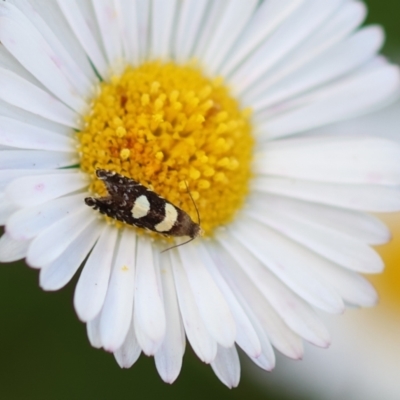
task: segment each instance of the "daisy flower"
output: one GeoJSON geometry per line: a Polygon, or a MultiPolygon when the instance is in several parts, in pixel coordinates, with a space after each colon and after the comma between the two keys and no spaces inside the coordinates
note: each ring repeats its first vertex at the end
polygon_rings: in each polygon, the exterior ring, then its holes
{"type": "MultiPolygon", "coordinates": [[[[230,387],[238,385],[240,370],[237,345],[260,367],[270,371],[275,365],[274,349],[297,360],[303,355],[302,339],[322,347],[329,346],[329,334],[317,315],[319,310],[341,314],[346,305],[371,306],[377,301],[375,291],[359,273],[378,273],[383,267],[381,259],[370,246],[386,242],[390,235],[383,223],[365,212],[400,210],[400,146],[383,139],[362,136],[325,134],[326,125],[370,112],[394,100],[399,94],[399,70],[377,54],[383,40],[382,30],[375,26],[359,28],[367,12],[362,2],[346,0],[185,0],[59,0],[55,1],[13,0],[0,3],[0,169],[0,219],[6,230],[0,241],[0,258],[3,263],[25,258],[28,265],[40,269],[40,286],[46,290],[59,290],[82,268],[73,301],[79,318],[86,323],[91,345],[113,352],[120,367],[129,368],[142,353],[154,356],[156,367],[163,381],[173,382],[179,374],[187,339],[197,356],[210,365],[221,381],[230,387]],[[151,233],[106,216],[86,205],[84,198],[105,198],[113,186],[96,177],[104,170],[133,180],[153,191],[162,213],[159,226],[150,218],[155,206],[147,193],[130,199],[135,223],[166,234],[151,233]],[[185,240],[168,235],[178,221],[166,208],[189,215],[194,226],[199,222],[204,235],[185,245],[161,252],[185,240]]],[[[113,203],[110,215],[123,212],[113,203]]],[[[130,185],[117,186],[120,194],[130,185]]]]}

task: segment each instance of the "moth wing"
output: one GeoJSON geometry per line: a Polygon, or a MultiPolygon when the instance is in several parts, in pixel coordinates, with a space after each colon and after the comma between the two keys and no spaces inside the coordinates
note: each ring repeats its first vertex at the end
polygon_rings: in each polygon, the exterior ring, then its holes
{"type": "Polygon", "coordinates": [[[147,188],[138,182],[133,179],[123,176],[114,172],[100,169],[99,168],[96,172],[98,178],[104,182],[106,186],[107,190],[111,196],[121,196],[125,193],[129,193],[129,195],[135,198],[141,195],[147,191],[147,188]]]}
{"type": "Polygon", "coordinates": [[[142,218],[147,216],[151,209],[151,205],[148,198],[145,194],[143,194],[138,196],[135,200],[131,211],[133,218],[138,219],[142,218]]]}

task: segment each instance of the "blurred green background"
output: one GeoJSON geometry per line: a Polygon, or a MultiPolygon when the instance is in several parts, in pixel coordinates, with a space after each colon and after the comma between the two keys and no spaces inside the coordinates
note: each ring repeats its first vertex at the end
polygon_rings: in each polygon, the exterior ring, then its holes
{"type": "Polygon", "coordinates": [[[373,23],[378,23],[384,27],[386,34],[386,42],[383,51],[383,53],[398,60],[400,57],[400,25],[399,21],[400,11],[400,0],[370,0],[364,1],[367,5],[369,11],[366,23],[368,24],[373,23]]]}
{"type": "MultiPolygon", "coordinates": [[[[243,371],[239,388],[230,390],[220,383],[209,366],[202,364],[193,354],[188,345],[182,371],[177,381],[171,386],[163,383],[155,370],[153,359],[142,356],[131,370],[120,370],[112,355],[92,348],[88,342],[84,325],[78,321],[72,306],[73,290],[77,281],[72,282],[64,290],[54,293],[43,292],[38,286],[38,273],[21,263],[2,265],[0,269],[0,399],[109,399],[113,398],[126,399],[151,399],[161,397],[165,399],[202,399],[206,398],[233,399],[290,399],[282,393],[287,392],[269,384],[274,373],[266,373],[263,387],[258,386],[252,378],[252,372],[243,371]]],[[[400,59],[400,0],[368,0],[369,12],[368,23],[379,23],[385,27],[388,38],[383,52],[393,59],[400,59]]],[[[303,397],[296,395],[296,400],[303,397]]],[[[304,398],[311,399],[310,395],[304,398]]]]}

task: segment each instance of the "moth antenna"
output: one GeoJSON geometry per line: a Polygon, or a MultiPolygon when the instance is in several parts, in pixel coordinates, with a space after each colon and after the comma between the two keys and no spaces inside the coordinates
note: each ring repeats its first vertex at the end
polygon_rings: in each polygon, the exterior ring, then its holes
{"type": "Polygon", "coordinates": [[[184,181],[187,189],[187,191],[193,203],[197,214],[198,224],[200,227],[201,223],[200,216],[197,205],[196,204],[192,196],[190,191],[186,180],[184,181]]]}
{"type": "Polygon", "coordinates": [[[160,252],[161,253],[163,253],[172,249],[179,247],[188,243],[194,240],[196,238],[194,237],[192,238],[191,238],[187,241],[183,243],[178,244],[168,248],[160,252]]]}

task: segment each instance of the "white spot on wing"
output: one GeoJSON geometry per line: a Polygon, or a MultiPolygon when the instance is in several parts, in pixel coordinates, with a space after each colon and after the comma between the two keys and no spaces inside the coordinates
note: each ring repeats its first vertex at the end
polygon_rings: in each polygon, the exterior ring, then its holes
{"type": "Polygon", "coordinates": [[[153,227],[159,232],[166,232],[172,229],[178,217],[178,213],[175,207],[168,203],[166,203],[165,208],[165,217],[163,221],[153,227]]]}
{"type": "Polygon", "coordinates": [[[135,219],[141,218],[147,215],[150,209],[150,204],[146,196],[144,195],[140,195],[136,200],[133,206],[131,211],[132,215],[135,219]]]}

